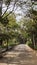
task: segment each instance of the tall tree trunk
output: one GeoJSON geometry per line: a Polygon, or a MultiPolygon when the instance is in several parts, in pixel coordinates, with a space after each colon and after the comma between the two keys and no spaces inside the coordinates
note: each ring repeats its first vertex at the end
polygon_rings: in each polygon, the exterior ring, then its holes
{"type": "Polygon", "coordinates": [[[34,48],[35,50],[35,38],[33,33],[33,40],[34,48]]]}
{"type": "Polygon", "coordinates": [[[0,18],[2,14],[2,4],[3,0],[0,0],[0,18]]]}
{"type": "Polygon", "coordinates": [[[8,49],[8,38],[7,40],[7,51],[8,49]]]}
{"type": "Polygon", "coordinates": [[[2,58],[3,57],[2,52],[2,48],[3,40],[1,38],[0,43],[0,47],[1,45],[0,52],[0,58],[2,58]]]}

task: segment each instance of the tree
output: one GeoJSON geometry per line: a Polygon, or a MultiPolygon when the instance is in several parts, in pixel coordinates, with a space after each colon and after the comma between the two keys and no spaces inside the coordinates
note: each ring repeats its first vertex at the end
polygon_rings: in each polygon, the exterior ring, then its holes
{"type": "MultiPolygon", "coordinates": [[[[31,13],[34,13],[35,12],[32,7],[33,4],[32,5],[30,0],[23,1],[23,0],[0,0],[0,24],[1,24],[1,27],[0,28],[1,31],[0,31],[0,43],[1,43],[1,45],[2,45],[4,39],[5,40],[6,39],[7,40],[7,43],[9,39],[12,38],[12,33],[13,33],[13,30],[12,30],[14,28],[15,31],[15,27],[18,27],[17,24],[15,23],[15,18],[16,16],[14,17],[11,14],[14,13],[17,10],[17,8],[19,8],[20,7],[20,10],[22,10],[24,14],[25,13],[24,11],[25,11],[25,8],[24,7],[26,5],[27,8],[27,11],[26,11],[27,15],[31,16],[29,14],[31,13]],[[3,5],[3,3],[6,5],[6,9],[4,13],[2,12],[2,5],[3,5]],[[12,3],[12,10],[8,12],[8,9],[10,9],[10,5],[12,3]],[[32,8],[32,10],[31,10],[32,12],[30,12],[30,9],[32,8]],[[29,6],[29,10],[28,10],[28,6],[29,6]],[[11,17],[9,20],[9,17],[11,17]],[[30,7],[31,7],[31,8],[30,7]],[[11,17],[12,16],[12,17],[11,17]]],[[[36,19],[35,19],[35,21],[37,20],[37,17],[34,15],[36,19]]],[[[33,27],[33,26],[31,31],[32,33],[33,27]]],[[[34,21],[34,17],[32,16],[34,21]]],[[[34,25],[37,28],[36,25],[34,25]]],[[[29,31],[30,31],[31,27],[30,28],[29,31]]],[[[32,24],[30,26],[32,26],[32,24]]],[[[15,14],[12,14],[15,15],[15,14]]],[[[37,12],[36,13],[37,13],[37,12]]]]}
{"type": "Polygon", "coordinates": [[[32,3],[32,12],[31,17],[33,20],[35,24],[33,25],[34,29],[33,33],[33,37],[34,49],[36,44],[35,42],[37,41],[34,39],[37,39],[37,10],[36,5],[37,7],[37,1],[34,1],[34,3],[32,3]]]}
{"type": "MultiPolygon", "coordinates": [[[[0,23],[4,26],[3,29],[6,28],[7,30],[8,27],[7,26],[9,22],[8,16],[14,12],[17,8],[22,6],[22,4],[23,6],[25,2],[26,4],[25,0],[24,2],[20,0],[21,1],[17,0],[12,0],[14,1],[10,0],[0,0],[0,23]],[[2,12],[2,8],[3,2],[5,4],[7,8],[6,9],[4,13],[2,12]],[[11,2],[12,2],[12,11],[10,11],[7,13],[8,10],[11,2]]],[[[4,32],[3,35],[4,37],[4,32]]],[[[1,36],[2,38],[2,33],[1,36]]],[[[13,24],[13,23],[12,22],[12,24],[13,24]]],[[[6,37],[6,34],[5,35],[6,37]]]]}

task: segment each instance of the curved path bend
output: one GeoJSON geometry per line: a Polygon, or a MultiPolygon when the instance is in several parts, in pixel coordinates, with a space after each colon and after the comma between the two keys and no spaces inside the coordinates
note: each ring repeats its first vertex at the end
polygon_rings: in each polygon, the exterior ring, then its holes
{"type": "Polygon", "coordinates": [[[31,48],[24,44],[22,44],[15,46],[14,49],[11,50],[7,52],[7,54],[1,59],[0,60],[0,65],[37,65],[37,52],[33,51],[31,48]]]}

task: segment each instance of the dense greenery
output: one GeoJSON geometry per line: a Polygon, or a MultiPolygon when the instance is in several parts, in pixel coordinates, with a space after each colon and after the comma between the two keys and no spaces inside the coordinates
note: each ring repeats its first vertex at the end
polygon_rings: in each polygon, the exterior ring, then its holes
{"type": "MultiPolygon", "coordinates": [[[[0,8],[0,47],[2,47],[3,49],[4,46],[7,47],[7,51],[8,50],[8,46],[19,44],[27,44],[31,47],[37,49],[37,8],[34,7],[37,6],[37,2],[36,1],[32,2],[34,1],[23,1],[19,0],[21,1],[17,0],[15,0],[11,1],[13,0],[0,0],[0,5],[1,5],[0,8]],[[17,10],[19,6],[20,10],[22,10],[25,15],[25,11],[24,13],[25,10],[24,7],[25,4],[26,7],[25,8],[28,7],[30,8],[28,10],[27,8],[26,15],[27,16],[23,15],[20,21],[18,23],[16,19],[17,15],[15,14],[15,10],[17,10]],[[7,8],[6,9],[4,13],[2,11],[2,7],[3,3],[4,3],[7,8]],[[12,1],[13,5],[12,3],[12,8],[13,6],[12,11],[10,11],[8,12],[9,7],[12,1]],[[2,4],[1,1],[2,1],[3,1],[2,4]]],[[[19,15],[21,15],[20,13],[19,15]]]]}

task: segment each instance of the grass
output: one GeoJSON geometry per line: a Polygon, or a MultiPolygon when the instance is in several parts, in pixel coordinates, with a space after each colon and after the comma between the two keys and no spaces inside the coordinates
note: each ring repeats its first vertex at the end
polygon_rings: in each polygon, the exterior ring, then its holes
{"type": "Polygon", "coordinates": [[[9,46],[14,46],[20,44],[18,42],[14,43],[16,42],[8,42],[8,44],[6,43],[1,46],[0,47],[1,48],[7,48],[7,44],[9,48],[9,46]]]}

